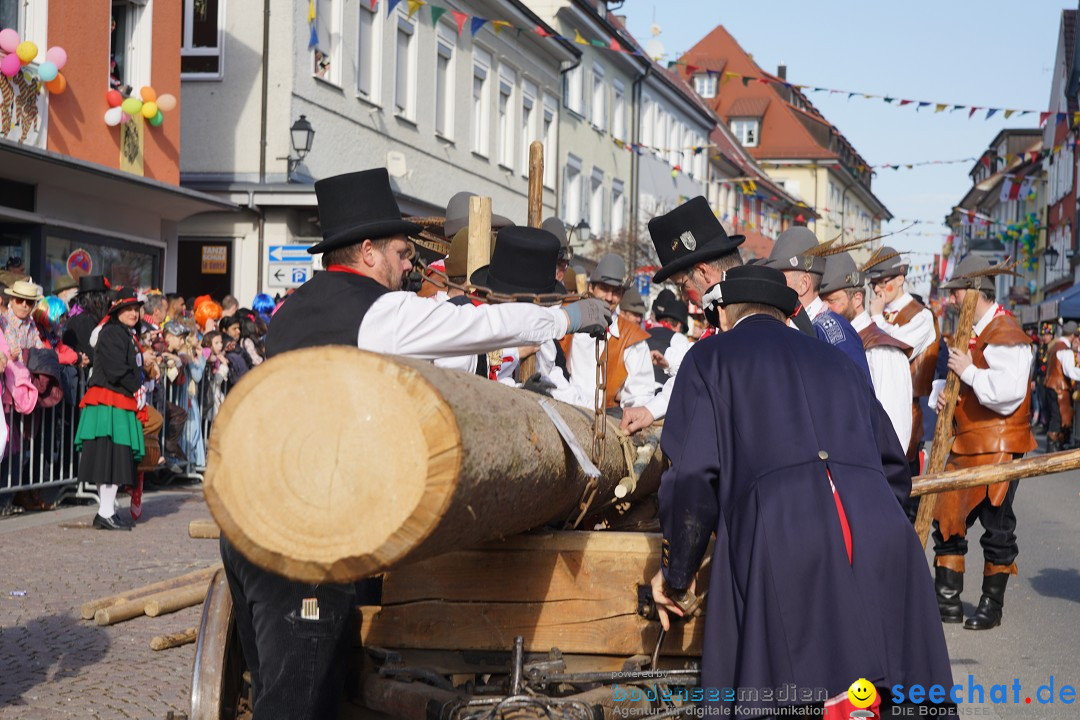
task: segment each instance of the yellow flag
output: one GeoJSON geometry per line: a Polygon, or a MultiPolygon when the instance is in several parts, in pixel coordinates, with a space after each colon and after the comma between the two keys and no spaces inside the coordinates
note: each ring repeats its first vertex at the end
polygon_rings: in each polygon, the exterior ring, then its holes
{"type": "Polygon", "coordinates": [[[940,103],[935,105],[935,113],[939,113],[946,109],[947,105],[948,104],[944,104],[940,103]]]}
{"type": "Polygon", "coordinates": [[[424,0],[407,0],[408,6],[408,18],[411,19],[416,12],[423,6],[427,4],[424,0]]]}
{"type": "Polygon", "coordinates": [[[725,72],[722,79],[722,83],[726,82],[733,78],[742,77],[736,73],[730,72],[725,72]]]}
{"type": "Polygon", "coordinates": [[[588,45],[590,44],[580,33],[579,31],[575,29],[575,41],[577,44],[588,45]]]}
{"type": "Polygon", "coordinates": [[[310,25],[316,18],[316,11],[315,0],[309,0],[309,7],[307,17],[307,21],[310,25]]]}
{"type": "Polygon", "coordinates": [[[1073,123],[1076,124],[1080,124],[1080,112],[1075,112],[1073,115],[1073,123]]]}
{"type": "Polygon", "coordinates": [[[1004,116],[1006,119],[1016,112],[1016,110],[1012,109],[1006,109],[1004,112],[1004,116]]]}
{"type": "Polygon", "coordinates": [[[503,20],[495,20],[490,22],[494,27],[495,33],[498,35],[501,29],[510,27],[512,26],[510,22],[503,20]]]}

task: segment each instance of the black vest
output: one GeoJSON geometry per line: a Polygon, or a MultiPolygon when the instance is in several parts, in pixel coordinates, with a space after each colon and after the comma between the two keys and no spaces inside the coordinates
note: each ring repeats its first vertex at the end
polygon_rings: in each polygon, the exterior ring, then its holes
{"type": "MultiPolygon", "coordinates": [[[[664,354],[670,345],[675,333],[671,329],[661,325],[658,325],[648,330],[649,336],[646,342],[651,352],[654,350],[664,354]]],[[[662,385],[667,381],[668,377],[667,372],[660,366],[654,364],[654,377],[656,382],[662,385]]]]}
{"type": "Polygon", "coordinates": [[[322,271],[295,291],[273,316],[265,340],[266,355],[268,359],[280,353],[304,348],[329,345],[357,346],[360,326],[368,310],[376,300],[389,290],[371,278],[347,272],[322,271]]]}

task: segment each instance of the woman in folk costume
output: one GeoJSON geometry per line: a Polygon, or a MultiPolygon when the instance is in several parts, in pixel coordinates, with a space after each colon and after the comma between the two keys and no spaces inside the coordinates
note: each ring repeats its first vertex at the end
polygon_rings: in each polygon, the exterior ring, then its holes
{"type": "Polygon", "coordinates": [[[139,321],[142,303],[132,290],[125,288],[120,291],[108,311],[99,331],[94,349],[94,368],[81,404],[82,411],[75,439],[76,449],[82,452],[79,469],[79,481],[96,484],[99,495],[99,508],[93,522],[94,527],[109,530],[131,530],[133,526],[118,518],[115,512],[115,499],[119,486],[136,486],[136,464],[145,454],[143,427],[138,414],[145,411],[141,390],[143,381],[143,352],[136,339],[135,329],[139,321]]]}

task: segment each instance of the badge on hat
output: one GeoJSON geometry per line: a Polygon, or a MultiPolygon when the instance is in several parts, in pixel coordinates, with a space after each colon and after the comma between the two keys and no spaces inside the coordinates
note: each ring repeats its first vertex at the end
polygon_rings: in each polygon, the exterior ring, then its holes
{"type": "Polygon", "coordinates": [[[692,251],[697,248],[697,241],[692,232],[688,230],[682,233],[679,238],[682,244],[687,250],[692,251]]]}

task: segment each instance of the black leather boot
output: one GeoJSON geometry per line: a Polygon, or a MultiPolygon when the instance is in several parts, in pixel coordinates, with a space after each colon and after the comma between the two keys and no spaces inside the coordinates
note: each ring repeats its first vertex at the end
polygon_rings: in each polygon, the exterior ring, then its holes
{"type": "Polygon", "coordinates": [[[959,623],[964,621],[960,595],[963,589],[964,574],[939,565],[935,570],[935,588],[941,621],[945,623],[959,623]]]}
{"type": "Polygon", "coordinates": [[[994,628],[1001,624],[1004,594],[1010,573],[995,573],[984,577],[980,602],[973,616],[967,619],[964,624],[964,629],[977,630],[986,630],[994,628]]]}

